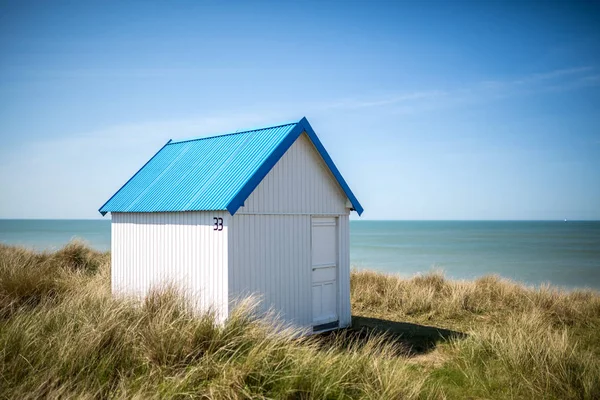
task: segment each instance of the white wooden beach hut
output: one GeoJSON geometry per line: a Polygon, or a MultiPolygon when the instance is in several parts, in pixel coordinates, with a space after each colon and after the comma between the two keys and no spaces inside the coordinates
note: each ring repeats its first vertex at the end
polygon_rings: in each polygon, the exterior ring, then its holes
{"type": "Polygon", "coordinates": [[[317,332],[347,326],[351,323],[350,303],[349,216],[351,210],[361,214],[363,209],[307,121],[305,117],[300,122],[200,139],[168,142],[99,209],[100,213],[112,215],[111,233],[112,291],[116,295],[143,296],[152,288],[168,283],[176,284],[195,297],[202,308],[213,307],[224,320],[240,299],[251,294],[260,298],[261,310],[274,309],[285,322],[317,332]]]}

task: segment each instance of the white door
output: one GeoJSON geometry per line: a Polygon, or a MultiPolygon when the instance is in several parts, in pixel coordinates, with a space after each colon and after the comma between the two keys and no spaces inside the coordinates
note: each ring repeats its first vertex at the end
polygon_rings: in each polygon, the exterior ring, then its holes
{"type": "Polygon", "coordinates": [[[338,263],[337,228],[337,218],[334,217],[330,218],[312,217],[312,276],[313,326],[325,324],[338,321],[337,308],[337,267],[338,263]]]}

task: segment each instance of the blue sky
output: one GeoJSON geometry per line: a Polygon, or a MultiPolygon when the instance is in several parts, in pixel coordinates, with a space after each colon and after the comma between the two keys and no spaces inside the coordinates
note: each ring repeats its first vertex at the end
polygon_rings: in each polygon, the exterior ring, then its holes
{"type": "Polygon", "coordinates": [[[364,219],[600,219],[600,3],[579,1],[557,2],[305,2],[294,4],[283,2],[40,2],[0,2],[0,218],[100,218],[97,209],[169,139],[201,136],[291,121],[306,116],[364,207],[364,219]]]}

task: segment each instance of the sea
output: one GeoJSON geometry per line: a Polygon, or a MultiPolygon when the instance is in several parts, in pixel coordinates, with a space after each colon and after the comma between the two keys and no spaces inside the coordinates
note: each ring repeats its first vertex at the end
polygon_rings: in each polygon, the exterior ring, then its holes
{"type": "MultiPolygon", "coordinates": [[[[600,221],[370,221],[356,220],[350,222],[350,257],[352,267],[397,274],[407,277],[435,270],[442,271],[448,278],[469,280],[485,275],[494,274],[533,286],[549,283],[568,289],[579,288],[591,288],[600,290],[600,221]]],[[[110,220],[0,220],[0,243],[25,246],[39,250],[56,250],[76,237],[101,251],[110,250],[110,220]]]]}

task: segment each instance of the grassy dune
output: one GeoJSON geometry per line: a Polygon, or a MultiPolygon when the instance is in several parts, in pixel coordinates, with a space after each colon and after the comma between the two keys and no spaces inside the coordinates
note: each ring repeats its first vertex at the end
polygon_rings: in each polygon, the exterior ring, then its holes
{"type": "Polygon", "coordinates": [[[109,287],[109,254],[96,252],[76,242],[54,253],[37,253],[18,248],[0,245],[0,398],[76,397],[81,398],[370,398],[374,399],[449,398],[600,398],[600,294],[592,291],[561,292],[550,287],[531,289],[491,276],[472,282],[452,282],[435,273],[406,280],[369,272],[352,273],[352,304],[356,322],[353,330],[299,339],[294,331],[281,326],[274,332],[275,318],[253,319],[251,302],[240,308],[224,325],[217,325],[212,315],[193,315],[185,300],[172,289],[154,293],[142,304],[111,298],[109,287]]]}
{"type": "Polygon", "coordinates": [[[438,327],[461,334],[437,344],[436,348],[426,355],[416,357],[423,372],[429,375],[424,387],[437,389],[433,391],[423,391],[434,396],[485,398],[600,398],[600,293],[589,290],[565,292],[549,286],[534,289],[494,276],[488,276],[468,282],[446,280],[439,272],[404,280],[367,271],[352,274],[352,299],[353,313],[357,315],[438,327]]]}

